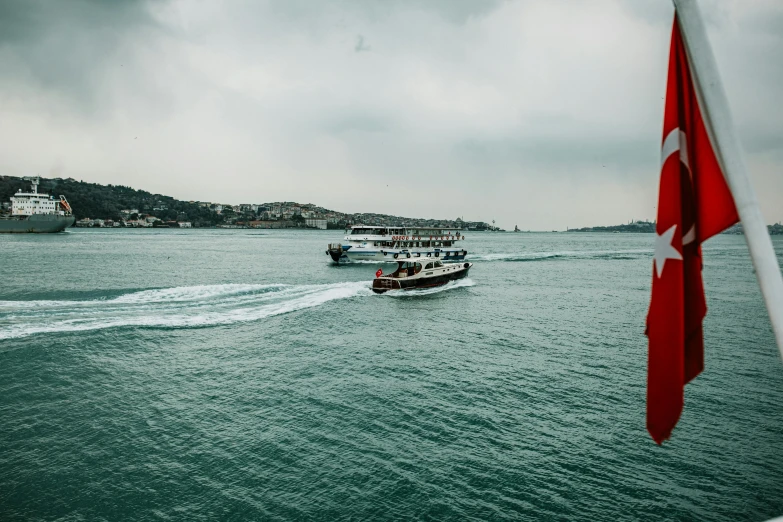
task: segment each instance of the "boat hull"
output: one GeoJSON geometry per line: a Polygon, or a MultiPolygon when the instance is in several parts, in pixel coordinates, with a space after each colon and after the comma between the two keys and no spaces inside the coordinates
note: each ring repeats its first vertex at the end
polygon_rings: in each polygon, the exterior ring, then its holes
{"type": "Polygon", "coordinates": [[[467,263],[465,267],[455,271],[431,277],[391,278],[387,277],[377,278],[373,281],[372,291],[378,294],[381,294],[393,290],[409,290],[429,288],[441,286],[453,281],[467,277],[471,264],[467,263]]]}
{"type": "Polygon", "coordinates": [[[417,250],[413,249],[400,251],[396,250],[368,250],[351,248],[347,250],[342,250],[330,249],[327,252],[335,263],[342,263],[360,261],[385,262],[395,262],[406,259],[415,260],[419,260],[427,258],[439,259],[443,261],[463,261],[467,256],[467,250],[460,248],[447,248],[441,249],[423,249],[417,250]]]}
{"type": "Polygon", "coordinates": [[[74,216],[69,216],[42,214],[36,214],[17,219],[13,217],[0,219],[0,233],[52,233],[61,232],[66,228],[72,225],[75,220],[74,216]]]}

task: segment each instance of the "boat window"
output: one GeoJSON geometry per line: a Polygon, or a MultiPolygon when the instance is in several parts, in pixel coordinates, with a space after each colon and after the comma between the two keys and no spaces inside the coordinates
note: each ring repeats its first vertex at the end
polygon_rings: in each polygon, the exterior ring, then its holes
{"type": "Polygon", "coordinates": [[[433,268],[433,264],[431,261],[430,263],[427,263],[426,267],[425,265],[425,269],[431,269],[433,268]]]}
{"type": "Polygon", "coordinates": [[[438,260],[439,261],[435,261],[435,267],[442,267],[443,265],[443,263],[442,262],[438,260]]]}
{"type": "Polygon", "coordinates": [[[421,263],[416,262],[414,265],[415,267],[415,273],[419,273],[422,269],[422,267],[421,263]]]}
{"type": "Polygon", "coordinates": [[[371,234],[373,235],[377,234],[375,229],[365,228],[354,228],[356,229],[352,229],[351,235],[371,234]]]}

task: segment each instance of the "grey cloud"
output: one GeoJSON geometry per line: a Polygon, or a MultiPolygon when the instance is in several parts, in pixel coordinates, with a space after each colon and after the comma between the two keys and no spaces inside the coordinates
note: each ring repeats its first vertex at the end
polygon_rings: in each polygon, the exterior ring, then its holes
{"type": "Polygon", "coordinates": [[[370,45],[365,44],[364,37],[363,35],[358,35],[356,40],[356,44],[354,48],[355,52],[363,52],[370,51],[371,49],[370,45]]]}
{"type": "MultiPolygon", "coordinates": [[[[56,171],[90,181],[124,184],[188,199],[307,200],[348,211],[381,211],[409,215],[452,216],[457,208],[468,219],[496,217],[501,225],[544,229],[649,217],[655,204],[666,62],[673,9],[662,0],[609,0],[599,3],[563,0],[522,1],[412,0],[331,1],[291,0],[199,2],[156,0],[7,0],[0,3],[0,111],[11,116],[0,119],[0,174],[56,171]],[[403,173],[421,187],[401,200],[378,201],[365,196],[403,173]],[[431,197],[448,187],[448,198],[431,197]]],[[[783,167],[783,106],[778,99],[783,78],[783,3],[701,0],[716,54],[751,167],[756,165],[765,190],[761,196],[775,221],[782,219],[780,171],[783,167]]]]}
{"type": "Polygon", "coordinates": [[[84,30],[93,31],[97,30],[120,31],[131,25],[146,24],[153,22],[146,7],[150,0],[66,0],[58,2],[51,2],[44,0],[4,0],[0,5],[0,43],[10,43],[35,42],[46,38],[51,32],[59,32],[66,29],[70,32],[77,33],[84,30]]]}
{"type": "Polygon", "coordinates": [[[338,134],[342,134],[351,132],[368,133],[386,132],[392,129],[394,125],[391,119],[377,115],[357,113],[352,115],[349,110],[342,114],[328,119],[324,127],[327,132],[338,134]]]}
{"type": "Polygon", "coordinates": [[[496,9],[506,0],[429,0],[424,2],[417,0],[366,0],[362,1],[346,0],[337,0],[329,2],[314,2],[310,0],[275,0],[266,3],[268,7],[276,14],[292,20],[299,20],[317,18],[322,18],[332,15],[343,17],[347,14],[353,14],[372,21],[380,21],[387,18],[394,13],[402,11],[415,12],[413,11],[432,13],[448,23],[460,25],[466,23],[469,19],[482,17],[496,9]]]}
{"type": "Polygon", "coordinates": [[[132,55],[126,47],[133,42],[128,36],[144,28],[154,29],[156,24],[148,9],[149,2],[138,0],[99,1],[95,0],[70,0],[54,2],[39,0],[9,0],[0,3],[0,66],[4,71],[0,82],[26,77],[43,90],[64,94],[87,110],[91,110],[102,101],[99,95],[107,70],[133,66],[132,55]]]}
{"type": "Polygon", "coordinates": [[[458,157],[477,166],[485,166],[489,171],[502,172],[505,166],[511,165],[513,169],[523,170],[529,167],[543,168],[556,167],[556,173],[552,176],[564,179],[582,178],[584,170],[608,169],[605,176],[629,181],[629,175],[640,162],[652,162],[658,157],[658,152],[649,143],[657,138],[657,134],[646,139],[621,137],[610,140],[589,137],[571,138],[551,136],[508,139],[491,141],[477,140],[466,140],[455,145],[454,150],[458,157]]]}

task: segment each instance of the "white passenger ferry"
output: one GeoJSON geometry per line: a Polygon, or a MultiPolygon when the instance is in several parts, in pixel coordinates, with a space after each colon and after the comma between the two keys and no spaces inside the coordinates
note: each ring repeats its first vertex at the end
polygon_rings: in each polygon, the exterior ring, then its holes
{"type": "Polygon", "coordinates": [[[347,230],[343,242],[330,244],[326,252],[336,263],[361,260],[394,262],[399,259],[430,257],[454,261],[466,259],[467,250],[461,245],[465,238],[460,229],[416,227],[393,227],[356,225],[347,230]]]}

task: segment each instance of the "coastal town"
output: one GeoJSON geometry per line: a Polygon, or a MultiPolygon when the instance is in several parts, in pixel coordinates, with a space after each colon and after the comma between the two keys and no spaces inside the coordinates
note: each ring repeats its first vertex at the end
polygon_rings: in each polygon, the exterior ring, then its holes
{"type": "MultiPolygon", "coordinates": [[[[498,228],[484,222],[466,221],[459,217],[454,220],[411,218],[372,213],[345,213],[327,209],[313,204],[302,204],[294,202],[282,202],[234,205],[208,202],[189,201],[190,205],[196,205],[220,218],[214,227],[219,228],[251,228],[274,229],[284,228],[341,229],[352,224],[381,225],[408,227],[435,227],[476,231],[481,230],[494,230],[498,228]]],[[[88,217],[82,217],[74,223],[76,227],[111,228],[129,227],[134,228],[189,228],[204,227],[204,223],[192,223],[186,213],[179,213],[175,219],[165,219],[158,216],[167,214],[170,209],[160,201],[158,205],[149,210],[142,210],[137,208],[121,209],[119,219],[107,219],[88,217]]]]}
{"type": "MultiPolygon", "coordinates": [[[[491,224],[479,221],[467,221],[461,217],[454,219],[412,218],[375,213],[346,213],[332,210],[310,203],[285,202],[233,204],[199,201],[185,201],[120,185],[104,185],[77,180],[73,178],[40,178],[41,192],[64,196],[72,207],[77,227],[100,228],[247,228],[279,229],[284,228],[339,229],[354,224],[461,229],[475,231],[500,229],[491,224]]],[[[29,190],[29,182],[20,177],[0,175],[0,214],[10,212],[10,198],[19,191],[29,190]]]]}

